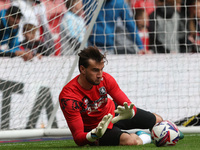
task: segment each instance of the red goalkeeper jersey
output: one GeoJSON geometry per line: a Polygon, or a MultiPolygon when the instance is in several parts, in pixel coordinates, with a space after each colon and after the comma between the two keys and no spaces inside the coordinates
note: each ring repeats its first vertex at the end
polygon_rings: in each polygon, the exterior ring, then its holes
{"type": "MultiPolygon", "coordinates": [[[[71,80],[63,89],[60,94],[59,98],[60,106],[62,110],[69,127],[72,133],[74,140],[77,145],[84,145],[89,143],[86,138],[86,134],[91,130],[97,127],[98,123],[101,121],[104,116],[110,113],[114,116],[115,105],[113,100],[119,105],[123,105],[124,102],[127,102],[129,106],[131,102],[121,89],[119,87],[117,83],[113,77],[107,73],[103,72],[102,80],[99,85],[94,85],[91,90],[86,90],[82,88],[78,82],[78,76],[71,80]],[[108,98],[108,93],[113,99],[108,98]]],[[[114,126],[111,122],[108,127],[110,129],[114,126]]],[[[134,105],[134,109],[136,113],[136,108],[134,105]]]]}

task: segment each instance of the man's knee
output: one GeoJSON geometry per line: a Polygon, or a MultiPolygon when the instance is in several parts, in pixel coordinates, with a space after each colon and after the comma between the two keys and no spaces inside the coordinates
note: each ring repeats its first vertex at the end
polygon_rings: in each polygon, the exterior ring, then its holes
{"type": "Polygon", "coordinates": [[[123,133],[120,137],[120,145],[141,145],[142,143],[141,139],[135,134],[133,134],[123,133]]]}
{"type": "Polygon", "coordinates": [[[156,118],[156,123],[163,121],[163,118],[159,115],[154,113],[154,114],[156,118]]]}

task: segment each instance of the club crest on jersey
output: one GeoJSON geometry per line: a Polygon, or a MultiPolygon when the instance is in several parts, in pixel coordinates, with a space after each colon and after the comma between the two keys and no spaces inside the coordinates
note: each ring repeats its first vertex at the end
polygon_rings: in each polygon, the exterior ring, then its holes
{"type": "Polygon", "coordinates": [[[100,87],[102,88],[99,88],[100,95],[104,95],[107,94],[105,87],[100,87]]]}

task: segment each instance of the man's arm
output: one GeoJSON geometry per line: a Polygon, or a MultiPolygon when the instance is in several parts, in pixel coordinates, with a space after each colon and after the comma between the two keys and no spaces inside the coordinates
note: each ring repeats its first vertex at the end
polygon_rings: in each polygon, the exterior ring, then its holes
{"type": "Polygon", "coordinates": [[[69,128],[72,134],[74,140],[77,145],[82,146],[88,144],[89,142],[86,138],[86,132],[84,132],[84,126],[82,118],[80,112],[80,107],[78,102],[74,100],[72,100],[60,98],[59,100],[61,109],[67,122],[69,128]]]}
{"type": "Polygon", "coordinates": [[[15,50],[13,51],[12,52],[12,48],[11,51],[5,51],[7,52],[3,51],[0,50],[0,57],[8,57],[12,58],[18,56],[22,57],[24,61],[26,61],[30,60],[34,57],[32,52],[30,51],[24,51],[20,49],[16,49],[16,52],[15,50]]]}
{"type": "MultiPolygon", "coordinates": [[[[119,87],[118,85],[115,89],[114,87],[113,89],[109,94],[117,104],[117,105],[124,106],[125,101],[127,103],[127,107],[128,106],[132,105],[132,103],[127,96],[119,87]]],[[[136,106],[135,105],[133,106],[134,114],[136,114],[137,110],[136,106]]]]}
{"type": "Polygon", "coordinates": [[[130,119],[135,116],[136,112],[137,112],[137,108],[135,106],[129,99],[126,94],[122,91],[115,80],[111,75],[109,78],[109,83],[106,84],[110,85],[109,88],[108,93],[118,105],[117,109],[114,112],[120,115],[115,116],[112,120],[112,122],[113,124],[119,121],[119,120],[130,119]]]}
{"type": "Polygon", "coordinates": [[[82,118],[80,112],[80,107],[78,102],[74,100],[64,99],[60,99],[60,105],[64,115],[66,119],[71,132],[73,136],[74,140],[77,145],[82,146],[90,143],[93,142],[102,137],[106,130],[110,122],[111,122],[112,116],[111,114],[105,115],[102,120],[98,125],[97,127],[93,129],[89,132],[84,132],[84,126],[82,118]]]}
{"type": "MultiPolygon", "coordinates": [[[[107,74],[106,80],[107,88],[106,88],[108,93],[113,99],[117,104],[118,105],[124,106],[124,102],[125,102],[129,105],[127,106],[130,106],[132,102],[131,102],[127,96],[120,88],[116,81],[111,75],[107,74]]],[[[134,104],[133,109],[136,114],[137,111],[137,109],[134,104]]]]}
{"type": "Polygon", "coordinates": [[[16,56],[15,53],[16,52],[5,52],[0,50],[0,57],[8,57],[12,58],[16,56]]]}
{"type": "Polygon", "coordinates": [[[140,37],[138,31],[137,27],[134,21],[132,16],[130,15],[131,13],[130,11],[127,3],[124,3],[124,11],[126,12],[121,13],[122,21],[123,19],[126,23],[126,27],[127,29],[131,34],[130,34],[134,42],[135,43],[136,43],[139,49],[140,50],[144,50],[144,47],[140,37]]]}

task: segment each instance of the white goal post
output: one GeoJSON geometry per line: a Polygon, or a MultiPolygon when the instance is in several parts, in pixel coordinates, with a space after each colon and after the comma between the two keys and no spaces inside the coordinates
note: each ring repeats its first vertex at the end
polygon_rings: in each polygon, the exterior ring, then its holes
{"type": "MultiPolygon", "coordinates": [[[[68,27],[63,24],[62,19],[66,13],[70,11],[79,2],[67,9],[63,7],[67,1],[61,0],[41,0],[45,7],[47,16],[46,21],[37,23],[38,26],[46,25],[49,29],[49,33],[43,31],[42,35],[51,33],[52,39],[43,42],[47,43],[53,39],[55,48],[55,53],[48,56],[43,56],[41,60],[35,57],[28,61],[24,61],[21,57],[17,57],[11,58],[3,56],[0,57],[0,136],[0,140],[20,138],[27,138],[49,136],[67,136],[71,134],[61,110],[59,106],[58,97],[64,85],[72,78],[76,76],[79,72],[77,65],[78,59],[77,52],[89,44],[88,39],[91,34],[93,34],[92,30],[95,25],[99,23],[96,19],[104,4],[104,0],[88,0],[92,5],[85,4],[80,10],[86,11],[81,16],[85,22],[86,28],[76,29],[77,33],[60,26],[68,27]],[[70,37],[74,34],[78,38],[70,37]],[[59,27],[60,31],[56,32],[55,31],[59,27]],[[81,42],[77,41],[77,39],[81,39],[81,42]],[[63,11],[59,12],[62,7],[63,11]],[[60,47],[55,47],[60,44],[60,47]]],[[[117,81],[122,89],[136,106],[143,109],[159,114],[166,120],[170,120],[174,122],[178,122],[186,117],[194,116],[200,113],[200,61],[200,53],[188,53],[148,54],[144,55],[136,54],[129,54],[127,49],[132,48],[138,51],[135,45],[130,45],[122,42],[124,45],[114,45],[115,49],[125,47],[125,54],[121,55],[115,54],[107,54],[108,64],[105,64],[105,71],[111,74],[117,81]]],[[[179,126],[180,130],[185,133],[200,133],[200,126],[179,126]]],[[[23,0],[5,0],[3,4],[0,3],[2,9],[14,4],[16,6],[25,6],[23,0]]],[[[32,8],[27,15],[31,17],[35,7],[29,4],[22,9],[32,8]]],[[[116,35],[125,36],[131,34],[124,31],[119,33],[114,33],[116,38],[116,35]]],[[[1,49],[4,48],[8,51],[8,45],[1,45],[1,49]]],[[[40,53],[45,53],[48,49],[40,53]]],[[[1,50],[0,54],[4,54],[1,50]]],[[[126,38],[122,40],[126,41],[126,38]]],[[[105,46],[105,49],[109,48],[105,46]]]]}

